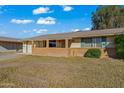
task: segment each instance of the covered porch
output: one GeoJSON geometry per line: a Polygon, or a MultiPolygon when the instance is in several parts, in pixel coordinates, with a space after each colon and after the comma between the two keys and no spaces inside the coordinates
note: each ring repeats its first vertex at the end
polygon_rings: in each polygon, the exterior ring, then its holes
{"type": "Polygon", "coordinates": [[[66,52],[68,52],[68,48],[69,48],[71,44],[71,40],[69,39],[62,39],[56,40],[48,39],[46,40],[39,40],[25,41],[23,43],[23,53],[28,54],[38,54],[39,55],[50,56],[54,53],[56,55],[60,55],[64,56],[66,55],[65,54],[69,54],[66,52]],[[61,55],[63,54],[64,54],[65,55],[61,55]]]}

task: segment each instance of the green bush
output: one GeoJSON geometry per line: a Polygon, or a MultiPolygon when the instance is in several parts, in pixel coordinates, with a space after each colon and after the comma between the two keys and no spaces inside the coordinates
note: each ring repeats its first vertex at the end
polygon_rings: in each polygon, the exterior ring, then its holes
{"type": "Polygon", "coordinates": [[[124,35],[120,35],[116,36],[114,40],[116,48],[117,57],[121,59],[124,59],[124,35]]]}
{"type": "Polygon", "coordinates": [[[89,50],[85,53],[84,57],[95,58],[100,58],[101,54],[101,50],[99,49],[87,49],[89,50]]]}

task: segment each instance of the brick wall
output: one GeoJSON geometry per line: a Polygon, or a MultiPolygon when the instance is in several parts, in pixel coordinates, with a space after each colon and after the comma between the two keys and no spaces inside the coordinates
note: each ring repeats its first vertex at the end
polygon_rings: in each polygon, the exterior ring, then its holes
{"type": "MultiPolygon", "coordinates": [[[[32,50],[32,54],[36,55],[47,56],[63,57],[74,56],[79,56],[83,57],[86,52],[88,49],[89,48],[33,48],[32,50]]],[[[114,48],[110,48],[106,49],[98,48],[101,50],[102,54],[101,53],[101,58],[114,57],[116,57],[116,52],[114,48]]]]}

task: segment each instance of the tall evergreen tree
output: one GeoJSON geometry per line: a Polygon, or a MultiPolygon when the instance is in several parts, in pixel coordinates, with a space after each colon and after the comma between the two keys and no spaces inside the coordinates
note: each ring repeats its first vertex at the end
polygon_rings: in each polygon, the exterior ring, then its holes
{"type": "Polygon", "coordinates": [[[124,7],[122,6],[113,5],[111,6],[99,6],[96,11],[92,14],[92,23],[93,27],[92,28],[93,30],[98,29],[104,29],[117,28],[124,27],[124,7]]]}

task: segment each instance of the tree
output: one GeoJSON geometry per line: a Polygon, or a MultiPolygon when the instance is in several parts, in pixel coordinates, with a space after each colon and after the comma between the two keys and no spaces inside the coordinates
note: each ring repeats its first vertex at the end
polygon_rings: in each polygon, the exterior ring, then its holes
{"type": "Polygon", "coordinates": [[[124,35],[119,35],[117,36],[116,36],[114,40],[116,48],[117,52],[116,50],[118,58],[124,59],[124,35]]]}
{"type": "Polygon", "coordinates": [[[113,5],[111,6],[99,6],[96,11],[92,14],[92,26],[93,24],[92,30],[100,29],[104,29],[117,28],[124,27],[124,7],[122,6],[113,5]]]}

